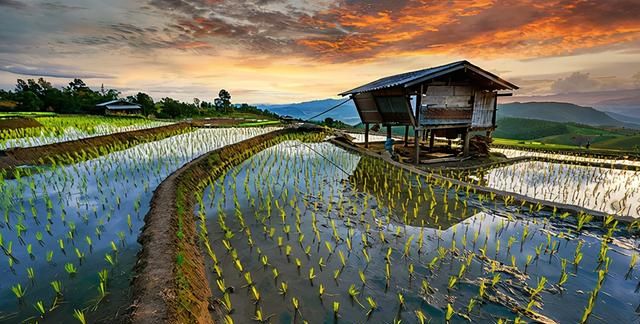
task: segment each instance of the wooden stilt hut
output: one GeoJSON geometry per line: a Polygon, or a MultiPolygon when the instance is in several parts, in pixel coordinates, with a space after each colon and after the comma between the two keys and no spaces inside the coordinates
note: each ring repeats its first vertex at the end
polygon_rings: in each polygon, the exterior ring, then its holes
{"type": "Polygon", "coordinates": [[[428,149],[433,150],[436,133],[451,138],[461,137],[463,141],[463,151],[466,156],[469,152],[469,141],[472,132],[485,131],[488,138],[496,128],[496,111],[497,97],[512,94],[497,92],[517,90],[517,86],[467,61],[459,61],[444,65],[386,77],[342,93],[341,97],[349,95],[353,100],[361,119],[365,126],[365,146],[368,146],[368,135],[371,124],[380,124],[387,127],[387,136],[391,137],[391,126],[405,126],[405,146],[408,141],[410,126],[414,129],[415,162],[420,163],[420,140],[429,138],[428,149]]]}

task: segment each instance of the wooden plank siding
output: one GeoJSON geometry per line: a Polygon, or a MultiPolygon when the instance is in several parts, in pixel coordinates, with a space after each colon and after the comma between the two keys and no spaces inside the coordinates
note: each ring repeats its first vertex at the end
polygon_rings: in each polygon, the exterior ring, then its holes
{"type": "Polygon", "coordinates": [[[496,92],[476,91],[474,103],[472,120],[471,124],[473,128],[484,128],[493,127],[496,98],[496,92]]]}
{"type": "Polygon", "coordinates": [[[458,125],[471,124],[471,120],[473,112],[473,88],[469,86],[428,86],[422,101],[420,116],[420,125],[426,126],[433,125],[458,125]]]}

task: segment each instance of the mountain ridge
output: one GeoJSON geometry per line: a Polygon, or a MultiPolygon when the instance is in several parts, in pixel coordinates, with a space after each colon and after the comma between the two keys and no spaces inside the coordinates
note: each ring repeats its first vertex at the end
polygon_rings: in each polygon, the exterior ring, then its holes
{"type": "MultiPolygon", "coordinates": [[[[548,102],[515,102],[498,104],[498,118],[505,117],[511,117],[546,120],[557,122],[569,122],[597,126],[606,126],[632,128],[640,128],[640,120],[632,116],[627,116],[614,112],[605,112],[594,108],[563,102],[546,101],[548,102]]],[[[288,116],[305,120],[344,101],[344,99],[334,99],[330,98],[287,104],[260,104],[257,108],[265,109],[283,116],[288,116]]],[[[353,125],[360,123],[360,118],[353,102],[349,101],[342,106],[314,119],[319,121],[329,117],[353,125]]]]}

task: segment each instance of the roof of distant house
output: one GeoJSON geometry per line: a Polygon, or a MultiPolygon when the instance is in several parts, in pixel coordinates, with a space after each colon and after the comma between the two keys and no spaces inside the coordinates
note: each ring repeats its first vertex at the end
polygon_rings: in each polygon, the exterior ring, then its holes
{"type": "Polygon", "coordinates": [[[117,100],[113,100],[101,103],[96,105],[98,107],[102,107],[106,108],[110,110],[120,110],[137,109],[141,109],[141,106],[137,104],[131,102],[124,99],[115,99],[117,100]]]}

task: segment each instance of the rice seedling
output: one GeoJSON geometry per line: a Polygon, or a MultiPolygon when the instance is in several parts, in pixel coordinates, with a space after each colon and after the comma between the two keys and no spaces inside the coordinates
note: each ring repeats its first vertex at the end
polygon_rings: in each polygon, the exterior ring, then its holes
{"type": "MultiPolygon", "coordinates": [[[[9,255],[7,265],[22,277],[11,281],[14,286],[18,279],[28,279],[38,286],[43,279],[45,284],[64,273],[84,281],[92,272],[80,271],[86,263],[92,264],[103,259],[112,267],[118,266],[118,259],[127,260],[120,270],[129,272],[132,267],[132,250],[124,250],[131,244],[135,244],[136,234],[140,227],[153,189],[166,176],[190,159],[216,147],[267,131],[257,129],[217,130],[203,130],[174,136],[164,140],[132,147],[119,144],[93,151],[88,150],[64,157],[41,159],[50,166],[46,174],[33,175],[20,172],[11,180],[4,180],[4,174],[0,171],[0,191],[6,193],[0,201],[0,214],[11,227],[0,227],[2,251],[9,255]],[[15,243],[21,241],[24,247],[17,253],[13,248],[15,243]],[[109,253],[96,255],[93,251],[104,250],[105,246],[109,253]],[[88,202],[76,199],[69,192],[73,192],[88,202]],[[118,214],[123,215],[114,224],[118,214]],[[73,263],[69,256],[78,261],[73,263]],[[79,244],[78,237],[85,244],[79,244]]],[[[82,285],[67,294],[74,294],[65,300],[89,300],[95,293],[95,286],[82,285]]],[[[58,303],[55,299],[53,308],[63,308],[71,319],[74,307],[79,308],[84,306],[71,303],[58,303]]],[[[53,287],[58,301],[62,294],[62,281],[54,280],[57,284],[53,287]]],[[[106,292],[109,279],[101,279],[103,288],[97,290],[106,292]]],[[[29,316],[28,311],[22,311],[18,316],[23,319],[29,316]]],[[[43,300],[44,296],[39,291],[34,298],[43,300]]],[[[0,304],[0,313],[5,310],[0,304]]]]}
{"type": "Polygon", "coordinates": [[[23,289],[20,283],[16,285],[12,286],[11,290],[14,294],[15,296],[18,300],[20,302],[22,301],[26,293],[26,289],[23,289]]]}
{"type": "Polygon", "coordinates": [[[455,313],[454,309],[453,308],[450,303],[448,303],[445,315],[445,320],[448,324],[449,323],[455,313]]]}
{"type": "Polygon", "coordinates": [[[638,253],[633,253],[630,260],[629,265],[629,272],[633,271],[633,270],[636,265],[638,261],[638,253]]]}
{"type": "Polygon", "coordinates": [[[81,324],[86,324],[87,322],[86,320],[84,311],[76,309],[74,311],[73,317],[81,324]]]}
{"type": "Polygon", "coordinates": [[[34,308],[38,311],[40,318],[44,318],[45,314],[46,314],[46,310],[42,301],[38,301],[34,304],[34,308]]]}
{"type": "Polygon", "coordinates": [[[282,281],[280,285],[279,293],[284,296],[287,294],[288,290],[288,284],[286,282],[282,281]]]}

